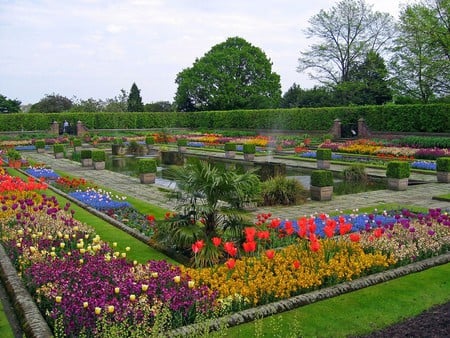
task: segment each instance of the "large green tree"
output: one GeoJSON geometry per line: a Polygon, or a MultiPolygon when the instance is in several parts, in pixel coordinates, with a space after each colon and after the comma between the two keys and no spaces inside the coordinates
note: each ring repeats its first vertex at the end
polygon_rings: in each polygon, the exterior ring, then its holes
{"type": "Polygon", "coordinates": [[[272,63],[261,49],[252,45],[240,37],[233,37],[215,46],[201,58],[196,60],[191,68],[186,68],[178,74],[175,82],[178,86],[175,98],[176,110],[183,111],[210,110],[255,109],[278,107],[281,97],[281,91],[280,76],[272,71],[272,63]]]}
{"type": "Polygon", "coordinates": [[[73,102],[68,98],[58,94],[48,94],[38,102],[32,105],[29,112],[32,113],[56,113],[69,111],[72,108],[73,102]]]}
{"type": "Polygon", "coordinates": [[[362,62],[369,51],[374,51],[382,54],[390,41],[394,31],[394,19],[390,14],[373,11],[372,6],[367,4],[364,0],[342,0],[329,10],[322,10],[308,21],[310,25],[306,30],[306,36],[315,40],[309,49],[300,54],[298,72],[308,71],[311,78],[327,85],[336,85],[342,82],[348,81],[352,70],[358,63],[362,62]]]}
{"type": "Polygon", "coordinates": [[[20,109],[21,102],[22,101],[9,99],[5,96],[0,94],[0,113],[16,113],[20,112],[21,108],[20,109]]]}
{"type": "Polygon", "coordinates": [[[396,39],[393,50],[394,54],[391,65],[393,70],[395,89],[400,96],[410,97],[424,103],[428,102],[436,97],[444,96],[450,94],[450,0],[433,0],[426,3],[409,5],[403,8],[400,17],[399,29],[400,33],[396,39]]]}
{"type": "Polygon", "coordinates": [[[140,93],[140,91],[135,83],[133,83],[131,87],[127,102],[127,111],[132,112],[142,112],[144,111],[144,107],[140,93]]]}
{"type": "Polygon", "coordinates": [[[347,105],[351,104],[362,105],[380,105],[392,100],[392,93],[389,84],[388,77],[389,73],[383,58],[377,53],[373,51],[369,51],[366,56],[363,62],[359,63],[353,67],[349,73],[349,77],[347,81],[342,82],[335,86],[334,91],[337,105],[347,105]]]}
{"type": "Polygon", "coordinates": [[[312,88],[308,89],[303,89],[298,85],[294,83],[283,96],[281,102],[280,106],[283,108],[306,107],[319,107],[332,106],[336,105],[334,97],[334,93],[330,87],[320,86],[316,86],[312,88]]]}

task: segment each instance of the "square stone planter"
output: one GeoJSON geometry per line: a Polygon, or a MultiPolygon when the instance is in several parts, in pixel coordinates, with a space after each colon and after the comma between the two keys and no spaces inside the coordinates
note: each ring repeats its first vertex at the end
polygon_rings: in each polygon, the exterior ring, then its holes
{"type": "Polygon", "coordinates": [[[316,186],[310,186],[310,192],[311,198],[312,200],[321,201],[330,201],[332,198],[333,190],[333,186],[318,187],[316,186]]]}
{"type": "Polygon", "coordinates": [[[93,162],[94,169],[97,170],[101,170],[105,169],[105,162],[103,161],[99,162],[93,162]]]}
{"type": "Polygon", "coordinates": [[[37,149],[37,153],[44,153],[45,152],[45,148],[37,148],[36,151],[37,149]]]}
{"type": "Polygon", "coordinates": [[[396,178],[388,178],[388,189],[391,190],[402,191],[407,190],[408,184],[408,178],[404,178],[400,179],[396,178]]]}
{"type": "Polygon", "coordinates": [[[60,159],[64,158],[64,154],[63,152],[59,152],[54,154],[55,158],[56,159],[60,159]]]}
{"type": "Polygon", "coordinates": [[[437,172],[437,181],[440,183],[450,183],[450,172],[438,171],[437,172]]]}
{"type": "Polygon", "coordinates": [[[317,160],[317,168],[320,169],[329,169],[330,167],[330,160],[317,160]]]}
{"type": "Polygon", "coordinates": [[[83,167],[90,167],[94,164],[93,163],[91,158],[87,158],[85,159],[81,159],[82,168],[83,167]]]}
{"type": "Polygon", "coordinates": [[[236,152],[234,151],[225,151],[225,158],[232,159],[234,159],[236,154],[236,152]]]}
{"type": "Polygon", "coordinates": [[[139,175],[140,181],[140,183],[145,184],[151,184],[155,183],[155,179],[156,177],[155,173],[142,173],[139,175]]]}
{"type": "Polygon", "coordinates": [[[248,161],[252,161],[254,160],[255,154],[252,154],[244,153],[244,160],[248,161]]]}

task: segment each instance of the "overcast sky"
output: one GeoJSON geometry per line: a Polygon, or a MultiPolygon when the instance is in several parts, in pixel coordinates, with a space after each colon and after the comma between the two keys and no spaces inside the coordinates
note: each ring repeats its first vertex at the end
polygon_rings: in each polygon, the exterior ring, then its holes
{"type": "MultiPolygon", "coordinates": [[[[119,95],[122,88],[129,92],[133,81],[137,84],[144,102],[167,101],[172,102],[177,88],[175,82],[176,75],[185,68],[191,67],[196,58],[200,58],[215,45],[223,42],[229,37],[239,36],[251,44],[262,49],[273,64],[273,70],[280,75],[283,94],[294,82],[305,88],[311,88],[315,83],[296,71],[300,51],[307,49],[311,42],[303,35],[309,19],[323,9],[327,10],[337,3],[332,0],[109,0],[46,0],[22,1],[0,0],[0,93],[10,99],[19,99],[23,104],[36,103],[47,94],[55,93],[71,98],[85,99],[89,98],[100,99],[112,98],[119,95]]],[[[376,10],[390,13],[397,19],[400,5],[412,1],[404,0],[366,0],[376,10]]]]}

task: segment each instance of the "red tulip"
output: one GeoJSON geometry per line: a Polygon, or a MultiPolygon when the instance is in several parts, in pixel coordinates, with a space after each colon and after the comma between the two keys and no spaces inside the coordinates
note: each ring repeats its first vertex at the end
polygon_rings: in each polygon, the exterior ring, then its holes
{"type": "Polygon", "coordinates": [[[221,238],[217,237],[213,237],[212,240],[214,246],[218,247],[221,243],[221,238]]]}
{"type": "Polygon", "coordinates": [[[203,240],[199,240],[197,241],[193,244],[192,245],[192,250],[196,255],[199,251],[200,252],[204,245],[204,241],[203,240]]]}
{"type": "Polygon", "coordinates": [[[245,242],[243,243],[243,247],[244,251],[248,253],[250,252],[254,252],[256,249],[256,243],[255,241],[251,241],[249,242],[245,242]]]}
{"type": "Polygon", "coordinates": [[[257,232],[256,236],[257,236],[258,239],[263,240],[268,240],[270,238],[270,234],[269,231],[265,230],[266,231],[261,231],[257,232]]]}
{"type": "Polygon", "coordinates": [[[298,269],[300,266],[300,262],[297,260],[296,259],[293,263],[293,265],[294,269],[298,269]]]}
{"type": "Polygon", "coordinates": [[[228,242],[224,243],[224,249],[229,255],[233,257],[236,256],[237,252],[237,248],[235,247],[233,242],[228,242]]]}
{"type": "Polygon", "coordinates": [[[340,228],[339,230],[341,235],[343,235],[351,231],[352,225],[353,224],[347,223],[342,223],[340,224],[340,228]]]}
{"type": "Polygon", "coordinates": [[[316,240],[317,241],[313,241],[310,243],[310,247],[311,251],[315,252],[319,251],[320,247],[320,243],[316,240]]]}
{"type": "Polygon", "coordinates": [[[255,240],[254,239],[256,232],[256,228],[252,227],[247,227],[244,229],[246,240],[247,242],[251,242],[255,240]]]}
{"type": "Polygon", "coordinates": [[[350,236],[349,235],[351,241],[354,242],[359,242],[360,240],[360,234],[358,233],[351,233],[350,236]]]}
{"type": "Polygon", "coordinates": [[[228,268],[229,270],[230,268],[230,270],[234,268],[236,263],[235,259],[231,258],[227,260],[226,263],[225,263],[228,268]]]}
{"type": "Polygon", "coordinates": [[[267,257],[269,260],[273,259],[274,255],[275,255],[275,251],[271,249],[267,250],[266,249],[266,253],[265,251],[267,257]]]}

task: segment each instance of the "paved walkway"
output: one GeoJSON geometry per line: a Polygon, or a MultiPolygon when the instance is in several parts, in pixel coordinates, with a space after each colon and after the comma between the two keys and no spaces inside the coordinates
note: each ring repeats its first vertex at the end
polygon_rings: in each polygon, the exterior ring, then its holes
{"type": "MultiPolygon", "coordinates": [[[[412,173],[409,181],[423,183],[410,185],[406,191],[381,190],[333,197],[332,201],[309,201],[304,205],[285,207],[266,207],[254,210],[254,214],[265,212],[271,212],[274,217],[294,219],[304,215],[309,215],[319,212],[332,212],[338,210],[353,210],[364,207],[385,203],[433,208],[439,208],[450,211],[450,202],[432,200],[433,196],[450,193],[450,184],[437,183],[435,175],[420,174],[412,173]]],[[[158,185],[148,185],[140,184],[139,179],[123,174],[106,170],[99,171],[83,167],[77,162],[66,159],[55,159],[53,155],[48,153],[40,154],[34,152],[22,153],[26,157],[40,163],[45,163],[55,170],[61,170],[75,176],[86,178],[102,186],[109,187],[120,193],[126,194],[173,211],[174,201],[168,200],[166,189],[158,185]]],[[[293,167],[300,166],[314,169],[317,163],[301,161],[257,157],[256,161],[261,161],[281,162],[293,167]]],[[[366,171],[371,175],[385,177],[384,170],[367,168],[366,171]]],[[[345,166],[332,164],[330,169],[334,171],[341,171],[345,166]]],[[[212,154],[208,152],[208,156],[224,157],[223,153],[212,154]]],[[[236,159],[241,160],[242,156],[237,155],[236,159]]]]}

